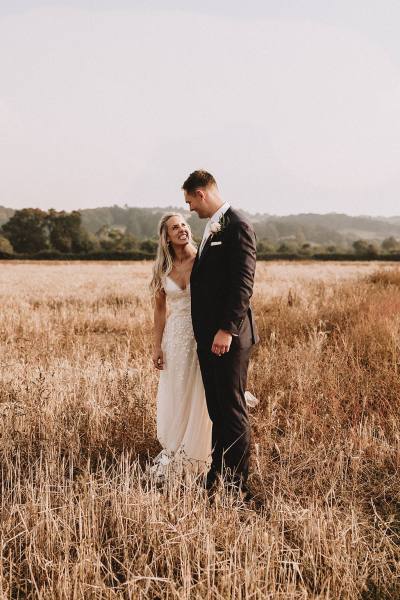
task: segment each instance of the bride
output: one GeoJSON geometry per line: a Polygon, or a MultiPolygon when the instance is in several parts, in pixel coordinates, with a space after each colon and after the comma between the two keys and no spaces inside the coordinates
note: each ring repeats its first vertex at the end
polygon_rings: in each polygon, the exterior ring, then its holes
{"type": "Polygon", "coordinates": [[[211,455],[211,422],[208,415],[204,389],[199,365],[191,318],[190,276],[196,253],[189,226],[180,214],[170,213],[163,216],[159,224],[159,241],[151,285],[151,289],[154,299],[154,341],[153,364],[160,372],[160,376],[157,397],[157,437],[163,449],[154,461],[151,471],[159,478],[163,478],[171,468],[192,467],[195,473],[203,472],[208,468],[211,455]]]}

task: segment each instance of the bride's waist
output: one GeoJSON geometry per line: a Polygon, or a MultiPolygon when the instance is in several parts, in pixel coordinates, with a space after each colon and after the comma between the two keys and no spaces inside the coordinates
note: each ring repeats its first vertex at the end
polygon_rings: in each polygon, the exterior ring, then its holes
{"type": "Polygon", "coordinates": [[[187,320],[191,322],[191,313],[190,308],[188,309],[182,308],[180,309],[175,309],[169,313],[167,317],[167,321],[182,320],[187,320]]]}

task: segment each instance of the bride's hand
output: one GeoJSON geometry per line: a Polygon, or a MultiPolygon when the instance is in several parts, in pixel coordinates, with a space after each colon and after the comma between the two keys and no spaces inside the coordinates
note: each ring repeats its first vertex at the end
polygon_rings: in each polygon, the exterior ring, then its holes
{"type": "Polygon", "coordinates": [[[163,351],[160,349],[162,348],[158,348],[154,350],[152,358],[155,369],[156,368],[159,370],[163,370],[164,366],[163,351]]]}

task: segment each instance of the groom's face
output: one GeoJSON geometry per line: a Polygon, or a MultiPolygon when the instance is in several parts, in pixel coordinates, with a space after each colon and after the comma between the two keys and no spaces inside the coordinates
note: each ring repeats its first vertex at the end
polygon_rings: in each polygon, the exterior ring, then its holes
{"type": "Polygon", "coordinates": [[[194,193],[190,194],[186,190],[184,191],[185,201],[189,207],[191,211],[195,211],[200,218],[204,218],[208,216],[206,204],[205,199],[205,194],[203,190],[197,189],[194,193]]]}

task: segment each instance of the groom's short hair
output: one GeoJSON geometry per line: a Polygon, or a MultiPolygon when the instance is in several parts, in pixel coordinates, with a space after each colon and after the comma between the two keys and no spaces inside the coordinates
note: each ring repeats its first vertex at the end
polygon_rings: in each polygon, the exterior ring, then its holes
{"type": "Polygon", "coordinates": [[[216,181],[212,174],[204,170],[197,170],[192,172],[182,185],[182,189],[186,191],[189,194],[193,194],[197,188],[201,188],[206,187],[210,185],[217,185],[216,181]]]}

